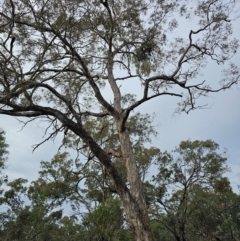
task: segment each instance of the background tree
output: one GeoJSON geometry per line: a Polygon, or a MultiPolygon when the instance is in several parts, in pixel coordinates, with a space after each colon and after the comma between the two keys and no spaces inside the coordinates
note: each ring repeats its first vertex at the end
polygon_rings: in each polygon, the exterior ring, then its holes
{"type": "Polygon", "coordinates": [[[105,0],[95,1],[64,1],[7,0],[1,2],[0,11],[1,22],[0,55],[0,105],[0,113],[7,115],[34,118],[42,117],[49,122],[49,128],[53,131],[47,139],[55,136],[58,132],[70,130],[79,137],[103,166],[107,174],[111,179],[118,194],[123,204],[127,219],[134,233],[137,240],[153,240],[152,236],[143,186],[126,123],[132,111],[141,104],[153,98],[167,95],[181,98],[177,110],[187,112],[198,107],[196,100],[201,96],[229,88],[239,80],[239,68],[232,63],[224,70],[222,79],[218,88],[213,89],[208,82],[196,80],[208,60],[224,65],[236,52],[238,47],[238,40],[231,38],[232,28],[231,21],[238,17],[235,12],[238,2],[221,0],[217,1],[209,0],[201,0],[189,6],[185,1],[138,1],[134,0],[122,1],[105,0]],[[103,118],[108,115],[117,133],[116,140],[121,152],[106,151],[106,147],[97,141],[86,128],[89,118],[103,118]],[[127,82],[134,78],[138,80],[139,85],[143,87],[143,94],[141,98],[127,105],[123,103],[120,81],[127,82]],[[178,27],[178,19],[192,19],[193,17],[197,20],[194,29],[189,31],[186,38],[180,36],[172,37],[172,31],[178,27]],[[124,159],[128,182],[124,181],[117,167],[112,161],[111,156],[120,156],[124,159]],[[102,89],[105,85],[109,85],[113,95],[113,104],[104,96],[102,89]]]}
{"type": "MultiPolygon", "coordinates": [[[[120,199],[116,192],[109,177],[103,174],[101,165],[93,159],[84,165],[76,159],[71,159],[67,152],[55,154],[51,161],[42,161],[39,173],[39,178],[29,185],[25,179],[19,178],[8,183],[0,199],[1,208],[0,221],[1,226],[0,235],[0,240],[34,240],[38,241],[49,240],[57,241],[70,240],[102,240],[107,241],[134,240],[132,232],[126,222],[126,216],[120,199]]],[[[135,155],[138,159],[138,168],[147,174],[151,165],[146,163],[150,162],[157,171],[155,176],[142,175],[145,196],[154,240],[172,241],[187,240],[205,241],[214,240],[238,240],[240,236],[239,214],[240,196],[232,191],[229,181],[223,174],[229,170],[226,165],[225,153],[221,154],[217,151],[218,145],[211,140],[190,142],[189,140],[181,142],[172,155],[153,147],[149,148],[137,146],[135,155]]],[[[126,173],[123,162],[119,161],[118,166],[123,178],[126,179],[126,173]]],[[[75,138],[71,139],[71,134],[66,142],[69,146],[75,138]]]]}
{"type": "Polygon", "coordinates": [[[213,239],[220,240],[229,240],[233,239],[230,234],[231,227],[237,238],[239,234],[235,227],[235,223],[231,208],[236,211],[235,207],[239,206],[239,196],[233,193],[229,183],[228,179],[223,177],[223,174],[229,170],[226,164],[227,159],[225,153],[221,154],[217,152],[218,144],[210,140],[205,141],[185,141],[181,142],[178,148],[176,148],[173,155],[166,152],[162,154],[159,163],[159,172],[153,179],[157,185],[155,189],[156,194],[152,206],[155,204],[156,219],[158,220],[155,224],[155,229],[165,230],[166,236],[171,238],[166,240],[186,241],[189,240],[209,240],[213,239]],[[228,211],[224,210],[225,202],[229,198],[234,203],[228,211]]]}
{"type": "Polygon", "coordinates": [[[27,197],[27,189],[26,184],[27,180],[20,178],[6,184],[7,188],[4,193],[3,197],[1,197],[0,202],[2,211],[0,220],[1,226],[1,236],[0,240],[20,240],[18,241],[27,240],[52,240],[53,228],[55,220],[51,219],[52,218],[47,215],[52,211],[47,209],[47,206],[39,205],[34,204],[36,203],[30,203],[31,205],[26,204],[30,202],[27,197]]]}
{"type": "MultiPolygon", "coordinates": [[[[5,165],[7,159],[8,153],[8,149],[7,151],[8,145],[6,142],[5,138],[5,134],[3,130],[0,130],[0,187],[5,183],[7,182],[7,176],[3,174],[3,170],[4,170],[6,166],[5,165]]],[[[2,190],[0,188],[0,195],[2,194],[2,190]]]]}
{"type": "Polygon", "coordinates": [[[216,181],[217,185],[224,185],[224,188],[220,188],[216,187],[212,190],[207,190],[198,186],[194,187],[194,189],[191,193],[191,200],[189,204],[193,211],[188,223],[189,235],[190,239],[205,240],[220,240],[224,241],[231,240],[238,240],[240,235],[239,224],[239,214],[240,200],[240,196],[233,192],[229,184],[231,183],[225,178],[216,181]]]}

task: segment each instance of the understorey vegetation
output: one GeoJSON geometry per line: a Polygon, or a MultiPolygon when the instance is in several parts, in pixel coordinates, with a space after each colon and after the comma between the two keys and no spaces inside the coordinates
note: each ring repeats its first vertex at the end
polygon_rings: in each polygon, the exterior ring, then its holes
{"type": "MultiPolygon", "coordinates": [[[[90,153],[85,153],[88,160],[85,164],[80,163],[81,158],[71,159],[69,153],[63,152],[55,155],[51,161],[42,161],[38,178],[30,184],[26,179],[20,178],[10,181],[4,173],[8,171],[2,167],[0,206],[1,210],[0,217],[0,241],[12,240],[25,241],[25,240],[40,241],[48,240],[53,241],[77,240],[130,241],[135,240],[134,234],[126,220],[126,213],[111,179],[107,176],[103,166],[93,159],[90,153]]],[[[211,140],[201,141],[192,141],[188,140],[183,142],[171,153],[161,151],[155,147],[146,148],[141,145],[136,145],[134,151],[140,172],[150,223],[151,230],[154,240],[173,241],[184,241],[191,240],[202,241],[219,240],[224,241],[240,239],[240,195],[232,190],[229,180],[223,175],[230,170],[227,165],[226,153],[220,153],[218,144],[211,140]],[[154,175],[150,175],[151,166],[156,170],[154,175]]],[[[126,168],[120,158],[115,158],[114,163],[120,171],[123,179],[127,180],[126,168]]],[[[3,132],[1,138],[1,152],[4,162],[7,152],[3,132]]],[[[76,141],[70,134],[65,144],[76,147],[76,141]]]]}

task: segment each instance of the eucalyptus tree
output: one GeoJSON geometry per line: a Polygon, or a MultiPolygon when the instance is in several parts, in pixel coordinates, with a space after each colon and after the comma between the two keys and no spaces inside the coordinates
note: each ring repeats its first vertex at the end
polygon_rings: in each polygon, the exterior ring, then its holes
{"type": "Polygon", "coordinates": [[[229,169],[227,163],[226,152],[220,153],[218,151],[219,145],[212,140],[200,141],[188,141],[181,142],[178,148],[176,148],[172,155],[166,152],[162,154],[158,166],[159,170],[157,175],[153,179],[155,182],[155,197],[151,203],[154,208],[156,218],[160,224],[158,229],[168,230],[167,235],[172,240],[180,241],[195,240],[209,240],[216,237],[221,239],[224,238],[223,232],[217,232],[218,228],[225,222],[229,220],[229,226],[234,225],[234,221],[230,221],[229,219],[231,211],[221,207],[223,206],[226,199],[227,192],[229,200],[234,200],[235,204],[229,205],[229,209],[236,210],[236,206],[237,195],[232,192],[228,179],[222,177],[229,169]],[[222,190],[217,193],[214,190],[222,190]]]}
{"type": "Polygon", "coordinates": [[[44,205],[45,203],[38,202],[35,200],[30,200],[28,194],[27,179],[18,178],[11,182],[7,183],[7,187],[4,191],[2,197],[0,197],[0,205],[1,209],[0,220],[1,227],[0,234],[0,240],[17,240],[21,241],[26,240],[34,240],[38,241],[42,240],[67,240],[63,238],[61,239],[54,238],[58,236],[59,231],[64,229],[64,222],[60,229],[59,221],[62,217],[60,212],[53,209],[51,205],[44,205]]]}
{"type": "MultiPolygon", "coordinates": [[[[5,132],[2,130],[0,130],[0,174],[4,174],[2,172],[5,168],[7,158],[8,154],[8,144],[6,142],[5,136],[5,132]]],[[[0,183],[1,185],[1,181],[0,183]]]]}
{"type": "Polygon", "coordinates": [[[239,240],[240,235],[239,220],[240,210],[239,212],[240,202],[240,196],[232,191],[229,181],[225,178],[223,178],[216,183],[224,184],[224,188],[219,189],[207,190],[199,186],[195,186],[190,194],[189,202],[189,206],[192,212],[187,224],[188,234],[190,240],[219,240],[223,241],[232,240],[239,240]]]}
{"type": "Polygon", "coordinates": [[[239,3],[234,0],[227,1],[223,0],[174,1],[144,0],[96,0],[92,1],[78,0],[1,0],[0,13],[0,63],[0,114],[31,118],[44,118],[52,129],[48,140],[59,132],[70,130],[77,135],[104,167],[108,176],[110,177],[123,204],[127,219],[135,235],[136,240],[153,240],[149,222],[143,187],[126,123],[132,111],[145,102],[160,96],[173,96],[179,98],[177,111],[189,111],[198,108],[197,99],[209,93],[227,89],[239,81],[239,68],[232,63],[224,71],[218,87],[213,89],[210,82],[198,79],[208,60],[221,65],[227,63],[236,52],[238,47],[238,41],[232,37],[232,21],[237,18],[239,3]],[[85,122],[90,118],[100,119],[107,116],[112,119],[117,134],[116,139],[120,150],[112,149],[102,143],[98,143],[85,128],[85,122]],[[123,103],[121,84],[132,81],[142,87],[142,97],[127,105],[123,103]],[[113,156],[123,158],[127,173],[128,186],[112,161],[113,156]],[[186,27],[186,20],[193,20],[194,25],[185,36],[173,36],[181,22],[186,27]],[[104,93],[103,87],[109,85],[113,98],[112,102],[104,93]]]}

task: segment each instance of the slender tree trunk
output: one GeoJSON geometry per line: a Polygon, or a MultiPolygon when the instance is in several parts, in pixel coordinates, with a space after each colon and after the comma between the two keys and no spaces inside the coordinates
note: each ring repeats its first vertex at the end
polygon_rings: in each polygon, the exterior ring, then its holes
{"type": "Polygon", "coordinates": [[[127,127],[122,133],[119,126],[119,134],[121,146],[121,150],[127,171],[127,175],[130,186],[130,192],[133,200],[128,201],[123,199],[124,207],[125,211],[130,225],[135,234],[135,239],[138,241],[152,241],[153,237],[151,232],[150,225],[145,198],[143,186],[142,182],[140,178],[139,170],[134,156],[133,149],[130,139],[129,133],[127,127]]]}

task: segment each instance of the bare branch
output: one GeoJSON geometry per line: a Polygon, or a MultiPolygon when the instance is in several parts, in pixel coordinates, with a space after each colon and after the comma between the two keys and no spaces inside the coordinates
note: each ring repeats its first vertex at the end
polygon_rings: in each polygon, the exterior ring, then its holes
{"type": "Polygon", "coordinates": [[[109,115],[109,113],[108,112],[96,113],[88,111],[84,111],[86,112],[81,112],[80,115],[89,116],[100,117],[104,117],[109,115]]]}
{"type": "Polygon", "coordinates": [[[145,102],[149,100],[163,95],[167,95],[179,97],[183,97],[181,96],[183,95],[174,93],[167,92],[164,92],[160,93],[147,97],[147,94],[146,96],[144,92],[144,97],[140,100],[136,102],[127,108],[124,112],[124,116],[121,124],[122,126],[122,132],[125,128],[125,124],[131,111],[133,110],[140,105],[145,102]]]}

